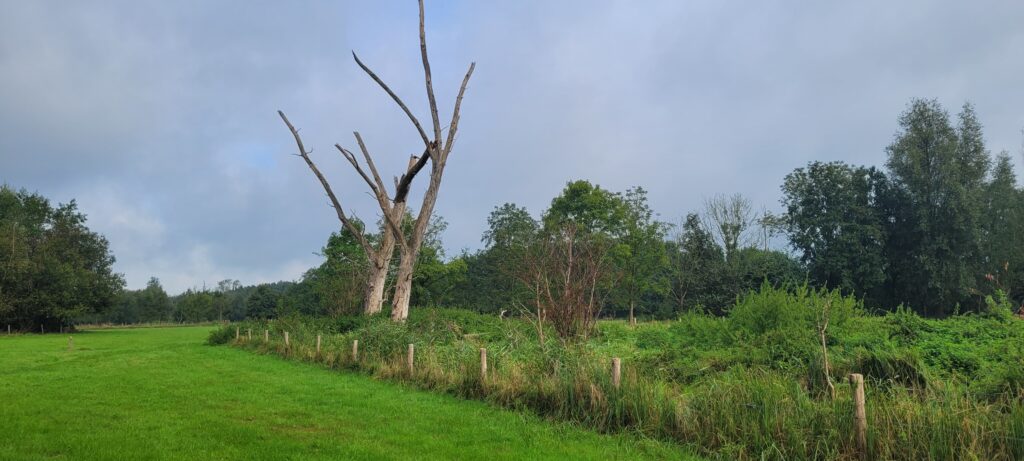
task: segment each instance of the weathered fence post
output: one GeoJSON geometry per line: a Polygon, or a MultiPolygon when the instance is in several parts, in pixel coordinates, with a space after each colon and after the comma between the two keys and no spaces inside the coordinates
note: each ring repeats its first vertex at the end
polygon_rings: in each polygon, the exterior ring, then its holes
{"type": "Polygon", "coordinates": [[[247,329],[247,342],[251,342],[252,334],[252,329],[250,328],[251,329],[247,329]]]}
{"type": "Polygon", "coordinates": [[[69,336],[68,347],[68,351],[72,351],[74,349],[73,338],[72,336],[69,336]]]}
{"type": "Polygon", "coordinates": [[[318,358],[321,352],[321,336],[322,335],[318,334],[316,340],[316,354],[318,358]]]}
{"type": "Polygon", "coordinates": [[[612,368],[611,372],[612,376],[612,383],[613,387],[617,389],[620,388],[621,382],[621,359],[617,357],[612,359],[612,368]]]}
{"type": "Polygon", "coordinates": [[[290,347],[290,343],[289,332],[285,331],[284,334],[284,341],[286,349],[289,349],[290,347]]]}
{"type": "Polygon", "coordinates": [[[407,364],[409,373],[411,376],[414,372],[414,344],[409,343],[408,347],[407,358],[407,364]]]}
{"type": "Polygon", "coordinates": [[[487,348],[480,348],[480,359],[481,363],[480,367],[481,379],[482,382],[486,382],[488,365],[487,360],[487,348]]]}
{"type": "Polygon", "coordinates": [[[352,356],[353,362],[359,361],[358,360],[358,347],[359,343],[358,339],[354,340],[353,339],[352,350],[352,356]]]}
{"type": "Polygon", "coordinates": [[[265,330],[264,335],[264,342],[267,343],[269,342],[269,330],[265,330]]]}
{"type": "Polygon", "coordinates": [[[236,341],[240,339],[240,328],[238,327],[236,327],[236,338],[235,336],[236,341]]]}
{"type": "Polygon", "coordinates": [[[854,420],[855,438],[859,457],[866,460],[868,456],[867,441],[867,427],[865,401],[864,381],[863,374],[849,374],[849,378],[853,392],[854,412],[854,420]]]}
{"type": "Polygon", "coordinates": [[[45,334],[45,330],[44,325],[41,324],[40,326],[41,334],[45,334]]]}
{"type": "Polygon", "coordinates": [[[9,323],[7,326],[7,331],[8,335],[11,335],[11,326],[9,323]]]}

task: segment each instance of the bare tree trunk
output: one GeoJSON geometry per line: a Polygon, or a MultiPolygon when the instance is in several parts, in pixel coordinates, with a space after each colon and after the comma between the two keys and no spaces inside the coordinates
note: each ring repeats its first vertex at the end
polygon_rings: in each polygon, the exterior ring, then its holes
{"type": "Polygon", "coordinates": [[[629,321],[630,326],[635,326],[636,324],[636,320],[634,312],[635,312],[635,301],[631,300],[630,302],[629,321]]]}
{"type": "MultiPolygon", "coordinates": [[[[364,312],[369,315],[381,312],[384,299],[384,295],[389,267],[396,243],[396,239],[394,233],[388,230],[387,223],[383,230],[379,249],[373,257],[370,263],[364,308],[364,312]]],[[[406,202],[393,203],[390,212],[393,220],[400,223],[406,211],[406,202]]]]}
{"type": "Polygon", "coordinates": [[[391,319],[397,322],[401,322],[406,320],[408,316],[411,297],[411,287],[415,263],[418,255],[418,251],[403,251],[401,255],[399,267],[396,276],[394,298],[393,296],[391,319]]]}
{"type": "MultiPolygon", "coordinates": [[[[383,267],[378,266],[376,261],[372,261],[368,266],[368,274],[366,282],[366,291],[363,309],[364,313],[368,315],[379,313],[382,309],[386,280],[388,272],[386,262],[383,267]]],[[[380,255],[377,255],[377,259],[380,260],[380,255]]]]}

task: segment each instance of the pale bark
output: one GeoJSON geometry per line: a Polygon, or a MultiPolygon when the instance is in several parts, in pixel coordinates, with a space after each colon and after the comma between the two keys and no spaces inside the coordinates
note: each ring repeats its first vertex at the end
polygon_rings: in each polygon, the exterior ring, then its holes
{"type": "Polygon", "coordinates": [[[345,212],[327,180],[310,157],[297,130],[281,110],[277,112],[291,132],[295,140],[300,156],[318,179],[328,196],[339,220],[345,228],[355,236],[367,257],[367,276],[363,308],[365,314],[375,314],[382,310],[384,295],[390,260],[393,255],[400,229],[397,227],[405,213],[408,190],[413,177],[421,170],[423,165],[414,155],[410,160],[407,170],[396,183],[396,197],[394,201],[388,197],[386,189],[366,146],[358,132],[354,133],[365,161],[372,175],[372,179],[362,168],[354,154],[337,144],[335,146],[349,162],[369,186],[384,216],[385,226],[380,243],[376,249],[365,236],[363,232],[345,212]]]}
{"type": "MultiPolygon", "coordinates": [[[[413,232],[407,244],[403,245],[393,301],[392,319],[401,322],[408,317],[413,272],[437,198],[447,159],[453,145],[460,118],[460,107],[469,80],[475,68],[475,63],[471,63],[458,92],[446,141],[442,147],[439,139],[429,145],[427,150],[432,160],[430,182],[413,228],[413,232]]],[[[429,70],[424,45],[423,59],[429,82],[429,70]]],[[[433,100],[432,90],[428,82],[428,92],[433,100]]],[[[437,130],[438,136],[441,130],[437,130]]],[[[421,31],[421,41],[423,36],[421,31]]]]}
{"type": "MultiPolygon", "coordinates": [[[[370,315],[379,313],[382,309],[386,282],[388,271],[386,264],[383,268],[377,266],[376,261],[368,265],[368,274],[366,284],[365,300],[363,310],[365,314],[370,315]]],[[[377,255],[379,259],[383,253],[377,255]]]]}
{"type": "MultiPolygon", "coordinates": [[[[382,309],[387,279],[391,257],[394,253],[396,242],[394,233],[385,228],[382,237],[379,250],[370,264],[366,290],[366,301],[364,305],[364,312],[369,315],[378,314],[382,309]]],[[[393,218],[399,220],[405,214],[406,206],[405,202],[394,203],[391,212],[393,218]]]]}
{"type": "Polygon", "coordinates": [[[326,180],[309,157],[296,130],[279,110],[280,115],[294,135],[301,156],[320,181],[331,200],[340,220],[359,240],[369,260],[365,313],[379,312],[384,297],[383,290],[387,275],[389,261],[396,245],[401,249],[401,256],[395,286],[392,319],[403,322],[408,316],[413,271],[431,218],[448,156],[454,144],[460,118],[461,103],[469,80],[475,68],[475,63],[471,63],[459,89],[445,137],[434,92],[426,41],[424,3],[419,0],[419,42],[432,126],[433,140],[409,108],[392,89],[353,53],[354,60],[393,100],[403,111],[415,127],[424,144],[423,156],[411,158],[405,174],[395,180],[395,194],[393,199],[388,197],[388,193],[365,144],[358,132],[354,134],[370,174],[363,170],[355,155],[336,143],[337,148],[367,184],[378,202],[385,222],[384,234],[379,248],[373,248],[360,230],[350,223],[326,180]],[[430,181],[410,235],[406,236],[401,226],[406,207],[406,201],[412,179],[425,165],[428,159],[431,163],[430,181]]]}
{"type": "Polygon", "coordinates": [[[391,316],[392,320],[400,322],[405,320],[408,316],[411,297],[411,287],[413,275],[415,267],[415,261],[418,254],[418,249],[415,255],[412,251],[403,251],[401,255],[399,267],[396,275],[394,295],[392,301],[392,309],[391,316]]]}

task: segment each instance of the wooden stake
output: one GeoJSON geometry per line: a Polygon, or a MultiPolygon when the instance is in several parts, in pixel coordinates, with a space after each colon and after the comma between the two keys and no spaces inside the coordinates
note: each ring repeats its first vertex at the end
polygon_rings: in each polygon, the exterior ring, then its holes
{"type": "Polygon", "coordinates": [[[7,328],[8,335],[11,335],[11,325],[9,324],[8,323],[7,328]]]}
{"type": "Polygon", "coordinates": [[[40,326],[41,334],[45,334],[45,332],[44,325],[41,324],[40,326]]]}
{"type": "Polygon", "coordinates": [[[316,352],[317,356],[319,356],[321,352],[321,336],[322,335],[318,334],[316,340],[316,352]]]}
{"type": "Polygon", "coordinates": [[[480,348],[480,359],[481,363],[480,367],[481,379],[482,382],[486,382],[488,365],[487,360],[487,348],[480,348]]]}
{"type": "Polygon", "coordinates": [[[359,342],[356,338],[356,340],[353,340],[352,349],[352,357],[354,362],[358,361],[358,348],[359,342]]]}
{"type": "Polygon", "coordinates": [[[286,348],[288,348],[290,347],[290,343],[289,332],[285,331],[284,334],[284,340],[286,348]]]}
{"type": "Polygon", "coordinates": [[[68,351],[72,351],[74,349],[73,338],[74,337],[69,336],[68,347],[68,351]]]}
{"type": "Polygon", "coordinates": [[[251,341],[252,333],[252,329],[247,329],[247,342],[250,341],[251,341]]]}
{"type": "Polygon", "coordinates": [[[621,359],[617,357],[612,359],[612,383],[613,387],[617,389],[620,388],[621,382],[621,359]]]}
{"type": "Polygon", "coordinates": [[[414,344],[409,344],[408,346],[407,359],[407,364],[409,373],[411,376],[414,372],[414,344]]]}
{"type": "Polygon", "coordinates": [[[235,336],[236,341],[240,339],[240,328],[238,327],[236,327],[236,338],[235,336]]]}
{"type": "Polygon", "coordinates": [[[854,419],[855,439],[859,455],[861,459],[867,459],[868,452],[867,445],[867,428],[864,385],[863,374],[849,374],[849,378],[853,392],[854,412],[854,419]]]}

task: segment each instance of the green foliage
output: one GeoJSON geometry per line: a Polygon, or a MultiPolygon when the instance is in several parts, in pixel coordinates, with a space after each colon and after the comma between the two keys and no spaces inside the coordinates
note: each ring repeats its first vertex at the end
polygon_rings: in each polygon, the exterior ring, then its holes
{"type": "Polygon", "coordinates": [[[587,181],[578,180],[569,182],[558,197],[553,199],[542,220],[544,228],[550,232],[557,230],[567,223],[571,223],[577,227],[581,233],[603,235],[610,237],[617,237],[625,231],[628,210],[620,194],[609,191],[587,181]]]}
{"type": "MultiPolygon", "coordinates": [[[[335,316],[360,312],[365,295],[368,259],[358,240],[346,227],[339,232],[332,233],[321,253],[326,259],[319,267],[312,269],[305,274],[299,288],[285,295],[281,301],[290,301],[292,305],[282,306],[282,311],[335,316]]],[[[356,223],[360,228],[362,223],[356,223]]]]}
{"type": "Polygon", "coordinates": [[[812,162],[805,168],[799,168],[786,176],[782,189],[784,194],[782,201],[786,209],[784,221],[792,246],[800,253],[802,262],[807,265],[810,278],[816,285],[832,287],[861,296],[878,294],[886,279],[886,262],[884,255],[886,236],[879,196],[887,191],[887,181],[885,175],[874,168],[855,167],[839,162],[812,162]]]}
{"type": "Polygon", "coordinates": [[[619,306],[629,308],[629,315],[633,316],[638,305],[642,311],[650,311],[641,305],[645,300],[667,294],[668,290],[668,278],[664,269],[669,263],[664,241],[669,226],[656,220],[654,212],[648,205],[646,191],[642,188],[636,187],[627,190],[623,197],[623,204],[625,208],[624,227],[619,243],[622,248],[615,254],[619,277],[610,295],[612,302],[619,306]]]}
{"type": "Polygon", "coordinates": [[[114,304],[124,285],[121,275],[111,271],[114,260],[104,237],[89,230],[85,223],[87,218],[78,211],[75,201],[53,207],[45,197],[23,191],[16,191],[4,185],[0,187],[0,290],[0,324],[8,324],[16,328],[29,331],[38,331],[41,325],[55,332],[61,325],[69,325],[79,318],[100,313],[114,304]]]}
{"type": "Polygon", "coordinates": [[[902,304],[928,316],[945,316],[962,311],[987,311],[986,297],[997,289],[1005,291],[1017,306],[1024,302],[1024,293],[1016,294],[1013,290],[1024,282],[1024,213],[1020,213],[1024,193],[1019,189],[1008,154],[1002,153],[993,161],[984,143],[982,128],[971,104],[964,104],[955,124],[938,101],[914,99],[899,119],[899,130],[887,151],[886,175],[872,167],[856,167],[837,162],[830,163],[814,162],[787,175],[783,188],[784,222],[792,246],[799,252],[815,285],[833,287],[864,297],[870,305],[892,310],[902,304]]]}
{"type": "Polygon", "coordinates": [[[116,303],[109,309],[103,312],[90,315],[79,316],[76,320],[85,323],[130,323],[128,324],[168,321],[172,320],[173,306],[170,299],[157,278],[152,276],[143,290],[123,290],[116,303]]]}
{"type": "Polygon", "coordinates": [[[984,182],[991,161],[983,142],[981,128],[971,105],[965,105],[959,116],[959,125],[953,127],[946,112],[935,100],[913,100],[907,110],[900,118],[900,131],[888,150],[888,164],[898,203],[888,249],[890,260],[894,301],[908,303],[929,314],[949,314],[955,305],[973,307],[980,304],[980,299],[971,296],[982,268],[980,215],[984,182]]]}

